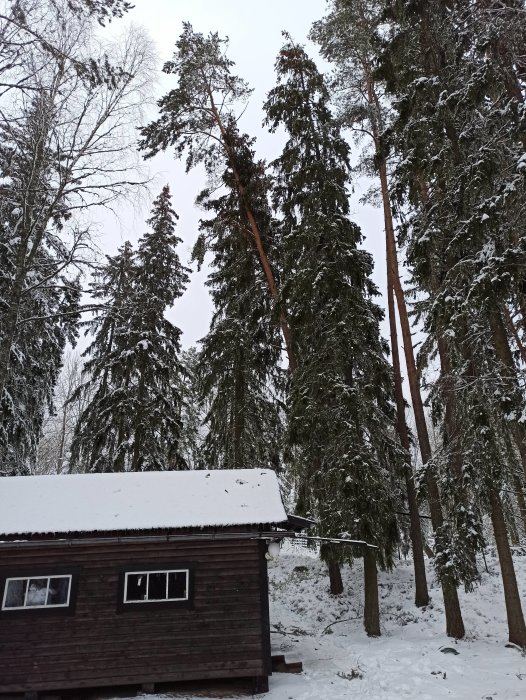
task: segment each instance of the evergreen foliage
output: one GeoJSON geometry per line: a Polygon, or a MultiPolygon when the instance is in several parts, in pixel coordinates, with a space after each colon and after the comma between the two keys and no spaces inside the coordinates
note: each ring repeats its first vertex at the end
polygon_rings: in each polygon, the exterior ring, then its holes
{"type": "Polygon", "coordinates": [[[175,233],[176,215],[171,206],[169,189],[166,185],[154,203],[151,217],[148,221],[151,230],[142,237],[135,255],[127,242],[116,257],[109,258],[94,286],[94,296],[104,300],[100,313],[88,326],[95,339],[86,352],[90,359],[84,368],[90,377],[81,392],[95,385],[93,398],[81,416],[75,432],[72,449],[72,463],[75,469],[90,471],[137,471],[184,468],[178,444],[181,430],[181,392],[180,331],[165,318],[164,313],[183,292],[188,280],[187,271],[181,264],[175,249],[180,240],[175,233]]]}
{"type": "MultiPolygon", "coordinates": [[[[344,0],[331,0],[327,8],[327,14],[313,25],[310,36],[319,44],[323,57],[330,61],[334,69],[330,85],[338,98],[336,103],[339,122],[351,131],[354,141],[361,146],[360,159],[354,170],[374,177],[373,185],[361,201],[376,201],[379,193],[383,211],[386,248],[387,304],[393,371],[394,393],[396,408],[396,429],[400,443],[406,453],[406,463],[403,470],[407,503],[409,531],[413,552],[413,563],[415,578],[415,605],[425,607],[429,602],[423,547],[422,527],[410,453],[412,446],[411,436],[406,420],[406,405],[399,346],[398,315],[408,382],[421,457],[425,463],[431,456],[430,442],[412,340],[412,333],[404,290],[401,280],[393,212],[389,197],[390,165],[384,141],[385,128],[393,116],[381,82],[375,79],[374,70],[377,54],[376,35],[381,24],[382,0],[356,0],[351,3],[344,0]]],[[[442,516],[441,504],[436,497],[429,500],[433,527],[439,526],[442,516]]],[[[445,594],[446,619],[451,618],[450,603],[454,602],[454,593],[450,602],[445,594]]],[[[436,494],[439,486],[431,484],[431,492],[436,494]]]]}
{"type": "MultiPolygon", "coordinates": [[[[303,50],[288,38],[276,61],[278,86],[269,93],[266,108],[271,131],[283,124],[289,137],[281,157],[274,163],[276,174],[275,203],[282,213],[283,298],[294,332],[298,366],[291,379],[288,401],[289,435],[294,446],[301,509],[319,519],[319,533],[330,537],[346,534],[379,545],[379,563],[391,567],[393,550],[398,539],[395,512],[394,471],[401,456],[390,428],[393,421],[390,369],[386,359],[387,348],[378,331],[383,311],[372,301],[377,292],[371,280],[372,257],[359,246],[362,239],[359,227],[350,220],[348,197],[349,149],[329,108],[329,95],[322,76],[303,50]]],[[[339,558],[349,555],[340,549],[339,558]]]]}
{"type": "Polygon", "coordinates": [[[227,39],[221,39],[216,32],[205,36],[194,31],[190,23],[184,22],[182,33],[177,42],[173,60],[164,63],[163,72],[177,76],[178,85],[158,101],[160,118],[141,129],[142,140],[139,145],[141,149],[146,151],[146,157],[151,157],[160,151],[173,146],[178,157],[187,154],[186,165],[189,170],[202,162],[209,174],[221,173],[223,165],[230,155],[224,140],[224,126],[234,117],[236,110],[247,101],[251,91],[243,80],[230,72],[234,64],[226,55],[227,39]]]}
{"type": "Polygon", "coordinates": [[[481,545],[481,511],[491,514],[502,569],[511,641],[526,646],[526,631],[503,519],[501,490],[512,485],[521,493],[520,469],[526,467],[523,417],[526,413],[523,386],[518,376],[504,322],[507,306],[521,305],[524,261],[525,177],[521,164],[525,156],[523,59],[520,47],[526,24],[523,3],[490,1],[477,3],[386,3],[392,31],[385,46],[381,71],[392,94],[398,114],[392,128],[392,141],[399,155],[396,193],[400,206],[409,207],[404,233],[412,275],[420,296],[416,309],[429,336],[421,354],[423,363],[438,356],[441,372],[432,389],[433,412],[442,429],[443,449],[428,466],[436,471],[451,516],[437,537],[437,567],[440,575],[471,585],[476,578],[475,552],[481,545]]]}
{"type": "MultiPolygon", "coordinates": [[[[139,144],[140,149],[145,151],[148,158],[169,147],[174,147],[177,158],[187,154],[186,165],[187,171],[199,164],[203,164],[212,187],[220,182],[225,170],[230,170],[230,185],[238,200],[238,204],[249,227],[249,240],[262,268],[269,294],[274,304],[278,305],[279,291],[277,273],[273,265],[272,252],[267,248],[266,233],[259,225],[257,193],[253,193],[243,170],[243,161],[239,154],[238,116],[236,112],[246,102],[251,91],[242,79],[231,73],[232,63],[225,54],[227,42],[213,32],[207,36],[194,32],[190,24],[184,22],[183,31],[177,43],[173,60],[165,64],[163,70],[177,77],[177,86],[158,102],[160,118],[141,129],[142,139],[139,144]]],[[[277,317],[284,339],[290,368],[294,369],[296,363],[293,350],[292,334],[284,310],[280,307],[277,317]]]]}
{"type": "Polygon", "coordinates": [[[174,234],[177,217],[171,206],[169,188],[165,186],[153,206],[152,215],[148,222],[151,231],[145,234],[139,242],[136,260],[137,269],[134,287],[134,307],[131,322],[130,344],[133,348],[133,371],[136,377],[131,398],[133,441],[133,453],[130,465],[131,471],[140,471],[183,467],[178,444],[181,427],[181,396],[178,381],[183,369],[180,360],[180,329],[173,326],[163,315],[182,294],[188,282],[188,271],[180,262],[176,247],[182,241],[174,234]]]}
{"type": "MultiPolygon", "coordinates": [[[[207,432],[203,447],[206,464],[227,468],[242,468],[248,466],[280,468],[282,441],[282,413],[280,396],[283,388],[282,372],[279,367],[281,351],[279,330],[264,277],[252,245],[250,227],[236,191],[235,177],[232,168],[227,168],[223,175],[224,194],[214,199],[208,190],[200,195],[199,201],[205,210],[213,214],[212,218],[200,221],[201,232],[194,253],[200,260],[206,251],[213,254],[212,269],[208,281],[215,309],[209,333],[203,340],[197,368],[201,396],[207,407],[206,420],[207,432]]],[[[273,223],[268,201],[269,183],[262,163],[255,161],[251,140],[237,131],[233,122],[228,129],[228,141],[234,153],[236,172],[241,173],[243,187],[250,200],[267,252],[274,256],[273,223]]]]}
{"type": "Polygon", "coordinates": [[[88,324],[88,329],[95,339],[83,354],[88,358],[83,369],[86,379],[76,394],[91,393],[91,400],[80,416],[73,436],[70,466],[71,471],[103,472],[124,470],[130,432],[129,421],[130,417],[127,394],[130,375],[126,353],[129,343],[133,298],[133,283],[135,272],[134,256],[131,244],[127,241],[114,257],[107,256],[106,264],[101,267],[91,285],[91,293],[100,310],[88,324]]]}
{"type": "Polygon", "coordinates": [[[332,70],[330,84],[331,91],[337,96],[333,103],[341,126],[349,129],[355,142],[361,146],[360,160],[355,170],[368,176],[378,176],[379,158],[388,156],[381,138],[392,117],[392,111],[381,81],[375,80],[374,70],[376,65],[378,52],[377,33],[380,25],[383,6],[382,0],[329,0],[327,14],[321,19],[314,23],[309,37],[318,43],[322,55],[331,65],[332,70]]]}
{"type": "Polygon", "coordinates": [[[0,173],[4,174],[1,187],[0,208],[0,353],[3,363],[0,421],[0,473],[5,474],[29,473],[34,463],[36,447],[46,409],[51,408],[54,388],[61,365],[62,353],[66,342],[75,343],[80,289],[77,273],[68,271],[66,249],[60,238],[60,226],[51,227],[42,212],[53,195],[49,184],[52,154],[45,149],[35,151],[34,145],[40,136],[44,121],[49,118],[46,96],[40,95],[31,102],[19,122],[6,128],[0,122],[0,173]]]}
{"type": "MultiPolygon", "coordinates": [[[[488,32],[497,40],[489,6],[478,11],[471,7],[469,24],[464,4],[454,2],[453,9],[441,4],[433,9],[399,3],[391,8],[397,29],[383,56],[383,72],[399,113],[393,129],[393,141],[403,160],[396,171],[398,199],[412,204],[405,231],[412,276],[422,297],[416,307],[429,337],[421,357],[439,355],[442,372],[432,392],[435,418],[443,425],[443,450],[433,462],[446,498],[451,499],[449,531],[442,537],[446,551],[436,560],[470,586],[477,574],[471,566],[474,551],[481,545],[480,510],[489,508],[483,493],[490,488],[512,482],[512,473],[519,468],[510,427],[524,413],[523,396],[513,376],[513,367],[506,367],[496,348],[502,340],[502,309],[520,295],[523,253],[521,223],[524,219],[524,177],[518,167],[523,152],[520,116],[524,107],[507,91],[505,74],[490,59],[488,32]],[[453,454],[456,467],[446,468],[453,454]]],[[[517,30],[508,25],[512,38],[517,30]]]]}

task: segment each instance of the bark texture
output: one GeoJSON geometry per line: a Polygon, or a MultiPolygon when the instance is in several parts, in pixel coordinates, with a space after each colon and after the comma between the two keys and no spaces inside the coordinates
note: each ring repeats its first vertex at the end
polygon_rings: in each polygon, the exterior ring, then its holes
{"type": "Polygon", "coordinates": [[[493,526],[503,584],[509,634],[509,641],[521,647],[526,649],[526,629],[518,587],[509,543],[507,530],[500,497],[496,489],[492,488],[489,492],[491,512],[491,518],[493,526]]]}
{"type": "Polygon", "coordinates": [[[379,608],[378,585],[376,558],[373,548],[367,547],[364,552],[364,589],[365,593],[364,606],[364,625],[366,632],[369,637],[374,637],[381,636],[379,608]]]}
{"type": "Polygon", "coordinates": [[[338,561],[334,559],[330,559],[327,564],[329,573],[330,585],[330,591],[331,595],[338,595],[343,593],[343,583],[341,573],[341,569],[340,565],[338,561]]]}

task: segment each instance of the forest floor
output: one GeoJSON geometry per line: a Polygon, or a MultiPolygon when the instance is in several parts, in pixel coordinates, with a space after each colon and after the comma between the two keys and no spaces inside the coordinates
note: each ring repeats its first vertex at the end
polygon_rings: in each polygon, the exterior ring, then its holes
{"type": "MultiPolygon", "coordinates": [[[[516,648],[508,648],[505,610],[498,561],[492,552],[487,555],[488,573],[481,560],[482,582],[471,594],[461,593],[461,603],[467,634],[464,640],[456,642],[446,636],[440,589],[429,567],[428,580],[432,601],[425,609],[417,609],[413,604],[412,561],[400,561],[394,571],[379,576],[382,636],[374,639],[367,638],[362,625],[363,593],[361,562],[343,571],[345,591],[340,597],[328,596],[328,579],[324,565],[306,551],[296,547],[269,564],[272,640],[273,654],[285,654],[287,661],[303,661],[302,674],[275,673],[270,679],[270,693],[256,697],[267,700],[341,700],[353,698],[372,700],[440,700],[444,698],[463,700],[508,700],[526,697],[526,656],[516,648]],[[442,653],[444,648],[458,652],[442,653]]],[[[523,604],[526,609],[526,551],[518,551],[515,560],[523,604]]],[[[197,700],[197,696],[168,693],[146,696],[150,700],[164,700],[171,697],[197,700]]],[[[209,696],[199,694],[199,700],[209,696]]]]}

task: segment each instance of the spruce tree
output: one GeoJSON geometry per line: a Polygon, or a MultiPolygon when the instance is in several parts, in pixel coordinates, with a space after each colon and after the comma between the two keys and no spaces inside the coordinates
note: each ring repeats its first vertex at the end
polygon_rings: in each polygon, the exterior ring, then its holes
{"type": "MultiPolygon", "coordinates": [[[[422,530],[410,452],[412,447],[410,432],[407,425],[396,316],[398,309],[409,386],[422,459],[427,462],[430,457],[430,444],[414,353],[411,328],[404,291],[400,277],[394,220],[389,191],[389,160],[384,137],[392,112],[381,83],[375,79],[374,70],[377,51],[376,33],[381,21],[382,0],[360,0],[350,3],[345,0],[331,0],[326,17],[312,25],[311,37],[319,43],[323,57],[330,61],[335,70],[331,83],[333,93],[337,95],[338,116],[343,126],[351,130],[357,144],[362,146],[358,168],[363,174],[375,177],[379,185],[384,218],[386,241],[387,297],[396,408],[396,425],[400,443],[406,452],[406,463],[404,471],[415,577],[415,603],[419,608],[429,603],[424,557],[422,530]]],[[[434,521],[440,507],[438,503],[432,503],[434,521]]],[[[432,484],[431,492],[437,492],[437,486],[432,484]]],[[[446,616],[450,615],[446,599],[446,616]]]]}
{"type": "Polygon", "coordinates": [[[165,318],[165,313],[183,293],[188,281],[188,269],[181,264],[176,248],[181,241],[175,233],[177,216],[172,208],[169,187],[165,186],[158,198],[154,201],[151,218],[147,222],[151,229],[139,241],[136,262],[130,344],[133,349],[133,383],[129,397],[132,414],[133,448],[129,467],[131,471],[183,468],[179,447],[181,404],[179,380],[183,370],[180,359],[180,339],[181,331],[165,318]]]}
{"type": "Polygon", "coordinates": [[[93,341],[83,354],[87,358],[83,373],[85,380],[74,397],[88,396],[90,400],[79,417],[73,436],[71,451],[70,471],[93,472],[124,471],[126,464],[127,443],[131,433],[130,422],[131,415],[128,403],[128,389],[131,373],[126,353],[129,348],[130,320],[132,314],[135,268],[133,250],[130,243],[126,242],[115,256],[107,256],[105,265],[100,268],[91,285],[91,293],[95,303],[99,308],[94,318],[87,323],[87,332],[94,336],[93,341]]]}
{"type": "MultiPolygon", "coordinates": [[[[390,568],[398,535],[395,514],[394,472],[402,455],[392,430],[391,373],[386,357],[387,346],[380,336],[379,325],[383,313],[372,299],[378,293],[370,278],[373,266],[371,256],[360,247],[362,236],[359,227],[350,220],[348,196],[349,149],[330,110],[328,90],[312,59],[288,38],[276,61],[278,84],[269,94],[265,107],[271,131],[283,125],[289,135],[283,153],[276,162],[276,204],[282,213],[283,297],[295,336],[298,367],[291,378],[288,405],[290,440],[294,446],[302,510],[319,519],[319,535],[333,537],[348,535],[377,545],[379,565],[390,568]]],[[[376,588],[376,568],[371,566],[370,550],[364,553],[366,580],[365,626],[369,634],[379,634],[378,621],[369,619],[370,592],[376,588]]],[[[324,548],[321,555],[332,564],[352,558],[348,549],[324,548]]]]}
{"type": "Polygon", "coordinates": [[[88,324],[96,338],[86,352],[90,359],[86,366],[88,377],[84,390],[95,385],[96,389],[77,426],[72,448],[72,462],[75,468],[88,471],[139,471],[184,468],[179,448],[179,438],[181,430],[181,392],[180,331],[164,317],[165,312],[183,292],[188,279],[187,270],[181,264],[175,249],[180,240],[175,233],[177,216],[171,206],[169,189],[166,185],[154,203],[151,217],[148,221],[151,230],[140,239],[137,254],[127,242],[116,257],[109,259],[94,287],[95,297],[104,299],[100,315],[88,324]]]}

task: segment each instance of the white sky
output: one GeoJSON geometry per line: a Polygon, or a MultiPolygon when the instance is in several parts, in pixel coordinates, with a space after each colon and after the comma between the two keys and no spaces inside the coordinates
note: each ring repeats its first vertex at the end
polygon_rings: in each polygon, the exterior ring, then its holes
{"type": "MultiPolygon", "coordinates": [[[[108,32],[121,31],[126,23],[144,27],[155,44],[159,57],[159,83],[153,88],[156,100],[174,86],[174,77],[161,74],[162,63],[172,57],[174,45],[181,31],[183,21],[189,21],[196,31],[204,33],[215,31],[230,38],[229,57],[237,63],[235,70],[255,89],[242,122],[243,130],[257,138],[256,148],[258,157],[271,160],[279,154],[282,144],[281,138],[269,134],[262,126],[263,114],[261,106],[267,93],[275,85],[274,60],[283,42],[281,32],[287,29],[299,43],[305,43],[310,54],[317,58],[316,47],[306,40],[312,22],[322,17],[325,10],[325,0],[267,0],[255,3],[248,0],[134,0],[135,7],[124,20],[114,22],[108,32]]],[[[155,180],[151,190],[151,199],[133,208],[130,204],[121,206],[116,217],[101,215],[99,245],[103,251],[112,254],[127,238],[134,242],[144,233],[151,203],[165,183],[169,183],[173,197],[173,205],[179,216],[178,234],[183,240],[179,253],[184,264],[188,264],[191,249],[197,235],[197,224],[201,214],[193,205],[195,198],[205,183],[203,172],[195,171],[186,176],[182,163],[176,161],[170,152],[148,161],[155,180]]],[[[207,333],[212,307],[205,284],[206,269],[198,273],[194,270],[188,289],[168,315],[171,321],[181,328],[183,348],[194,344],[207,333]]],[[[385,246],[381,211],[358,204],[360,185],[351,200],[354,221],[359,223],[366,237],[365,247],[373,254],[375,261],[374,279],[383,294],[385,286],[385,246]]]]}

